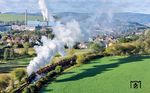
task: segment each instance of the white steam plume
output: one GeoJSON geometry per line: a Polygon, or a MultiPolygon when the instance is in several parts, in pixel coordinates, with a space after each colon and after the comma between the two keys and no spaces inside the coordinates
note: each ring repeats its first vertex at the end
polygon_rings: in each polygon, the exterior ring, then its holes
{"type": "Polygon", "coordinates": [[[48,10],[46,5],[45,0],[39,0],[39,3],[38,1],[40,9],[43,16],[43,20],[46,21],[50,20],[49,19],[49,15],[48,10]]]}
{"type": "Polygon", "coordinates": [[[81,31],[83,30],[80,29],[80,27],[79,23],[75,20],[71,20],[70,22],[66,23],[66,25],[62,24],[59,22],[57,22],[57,24],[54,28],[53,26],[53,31],[57,39],[61,40],[66,44],[68,44],[66,45],[70,48],[74,46],[73,45],[77,42],[84,41],[88,38],[85,38],[85,33],[81,31]]]}
{"type": "Polygon", "coordinates": [[[43,67],[49,63],[50,61],[56,54],[57,53],[62,54],[60,55],[65,56],[64,47],[64,43],[58,40],[51,40],[46,38],[48,37],[43,36],[41,40],[43,44],[42,46],[35,46],[34,48],[37,54],[37,58],[36,56],[31,62],[30,60],[30,63],[27,68],[27,71],[29,75],[33,72],[39,71],[38,70],[38,69],[43,67]]]}
{"type": "Polygon", "coordinates": [[[73,20],[70,22],[66,23],[66,25],[64,25],[59,22],[56,23],[58,24],[54,27],[53,28],[54,33],[56,37],[53,40],[47,39],[44,35],[41,40],[43,44],[42,46],[35,46],[36,54],[37,52],[37,57],[36,57],[31,61],[30,62],[29,66],[27,68],[28,75],[31,75],[32,72],[34,72],[38,71],[38,69],[43,67],[50,63],[51,59],[58,53],[59,53],[63,56],[65,55],[64,48],[65,44],[69,46],[71,48],[75,43],[80,41],[83,40],[84,40],[84,35],[82,31],[81,32],[80,27],[77,21],[73,20]]]}

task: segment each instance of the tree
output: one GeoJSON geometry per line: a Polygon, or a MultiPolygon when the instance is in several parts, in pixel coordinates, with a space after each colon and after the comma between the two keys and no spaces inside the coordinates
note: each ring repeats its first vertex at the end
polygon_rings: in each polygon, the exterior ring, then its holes
{"type": "Polygon", "coordinates": [[[74,55],[75,53],[75,49],[71,48],[73,49],[69,49],[68,51],[68,55],[74,55]]]}
{"type": "Polygon", "coordinates": [[[27,56],[29,48],[30,47],[30,43],[29,42],[25,42],[23,45],[23,46],[25,50],[25,53],[27,56]]]}
{"type": "Polygon", "coordinates": [[[9,49],[7,48],[5,48],[3,58],[4,56],[4,60],[8,60],[9,58],[9,49]]]}
{"type": "Polygon", "coordinates": [[[15,55],[14,50],[12,47],[9,52],[10,52],[9,55],[10,59],[14,59],[14,53],[15,55]]]}
{"type": "Polygon", "coordinates": [[[144,34],[145,37],[148,38],[150,37],[150,29],[149,29],[145,31],[144,34]]]}
{"type": "Polygon", "coordinates": [[[98,43],[93,42],[93,43],[90,44],[89,47],[92,51],[97,52],[102,52],[104,50],[105,46],[102,42],[98,43]]]}
{"type": "Polygon", "coordinates": [[[10,78],[8,75],[0,75],[0,93],[4,93],[2,92],[7,88],[9,84],[10,78]]]}
{"type": "Polygon", "coordinates": [[[11,72],[11,74],[14,78],[15,79],[19,81],[20,82],[23,78],[27,76],[26,70],[25,69],[17,68],[19,69],[15,69],[15,70],[11,72]]]}

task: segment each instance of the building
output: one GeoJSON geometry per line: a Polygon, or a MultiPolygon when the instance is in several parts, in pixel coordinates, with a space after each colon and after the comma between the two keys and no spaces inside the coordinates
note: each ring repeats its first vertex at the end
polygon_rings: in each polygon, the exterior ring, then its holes
{"type": "Polygon", "coordinates": [[[40,29],[40,27],[38,26],[32,26],[20,25],[13,25],[11,26],[12,30],[25,31],[34,31],[38,29],[40,29]]]}
{"type": "Polygon", "coordinates": [[[11,26],[9,25],[4,25],[0,24],[0,32],[10,31],[11,30],[11,26]]]}
{"type": "Polygon", "coordinates": [[[28,18],[27,10],[26,9],[25,16],[24,24],[20,25],[13,25],[11,26],[12,30],[25,31],[34,31],[43,29],[48,28],[50,28],[56,25],[56,22],[40,21],[36,20],[38,21],[29,21],[28,18]]]}
{"type": "Polygon", "coordinates": [[[45,26],[52,27],[56,25],[56,22],[48,22],[48,25],[47,22],[43,21],[27,21],[27,25],[30,26],[34,26],[35,27],[40,26],[44,27],[45,26]]]}

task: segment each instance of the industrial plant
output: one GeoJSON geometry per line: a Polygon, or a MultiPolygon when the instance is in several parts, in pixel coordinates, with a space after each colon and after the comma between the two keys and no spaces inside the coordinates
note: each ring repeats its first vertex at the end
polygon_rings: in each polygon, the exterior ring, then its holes
{"type": "Polygon", "coordinates": [[[10,26],[12,27],[12,30],[26,31],[34,31],[44,29],[49,28],[55,25],[55,22],[50,22],[49,19],[46,19],[42,21],[32,21],[28,20],[28,13],[26,9],[25,15],[24,19],[25,17],[24,25],[14,25],[10,26]]]}

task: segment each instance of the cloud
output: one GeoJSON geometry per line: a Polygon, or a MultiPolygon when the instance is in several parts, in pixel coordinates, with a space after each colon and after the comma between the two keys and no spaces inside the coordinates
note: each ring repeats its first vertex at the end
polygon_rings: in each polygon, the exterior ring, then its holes
{"type": "MultiPolygon", "coordinates": [[[[91,12],[97,9],[107,8],[105,7],[112,9],[110,8],[116,9],[117,12],[119,8],[120,11],[131,12],[149,13],[150,13],[150,8],[149,3],[150,5],[150,0],[46,0],[49,7],[49,11],[56,12],[91,12]]],[[[24,9],[28,9],[29,12],[38,12],[40,11],[38,5],[38,0],[0,0],[0,11],[5,12],[21,12],[26,10],[24,9]]]]}

